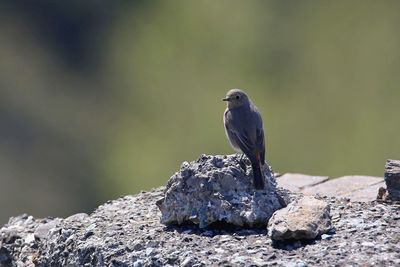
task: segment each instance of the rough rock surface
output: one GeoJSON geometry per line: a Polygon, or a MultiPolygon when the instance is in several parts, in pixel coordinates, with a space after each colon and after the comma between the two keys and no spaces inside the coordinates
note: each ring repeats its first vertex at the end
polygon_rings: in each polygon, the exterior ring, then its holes
{"type": "Polygon", "coordinates": [[[304,193],[304,189],[318,185],[325,182],[329,180],[329,176],[317,176],[307,175],[295,173],[285,173],[281,175],[276,175],[277,179],[276,178],[278,186],[282,187],[289,190],[293,192],[300,192],[304,193]]]}
{"type": "Polygon", "coordinates": [[[136,266],[210,266],[214,265],[225,266],[346,266],[400,266],[400,206],[374,202],[364,203],[352,203],[345,199],[327,198],[322,199],[330,204],[335,233],[323,234],[320,239],[308,242],[273,242],[267,236],[267,229],[201,229],[197,226],[167,227],[159,222],[161,214],[154,202],[163,196],[164,187],[133,196],[127,196],[107,203],[101,206],[90,215],[80,214],[64,219],[37,219],[25,215],[12,218],[0,231],[0,266],[65,266],[136,266]]]}
{"type": "Polygon", "coordinates": [[[387,200],[400,201],[400,160],[387,160],[385,168],[385,180],[387,191],[387,200]]]}
{"type": "Polygon", "coordinates": [[[282,191],[276,190],[276,183],[272,171],[266,168],[264,172],[266,181],[266,190],[255,190],[253,184],[253,174],[250,166],[244,167],[240,163],[240,156],[236,155],[220,156],[209,156],[203,155],[196,161],[182,164],[180,171],[173,175],[167,183],[165,197],[156,203],[162,212],[161,222],[167,224],[178,224],[189,223],[198,224],[201,229],[212,224],[221,222],[239,226],[266,226],[269,219],[275,211],[286,206],[285,200],[289,197],[282,191]]]}
{"type": "Polygon", "coordinates": [[[269,234],[273,240],[293,240],[314,239],[320,235],[328,233],[332,228],[329,205],[323,201],[310,196],[306,196],[294,201],[284,208],[275,212],[270,220],[268,224],[268,230],[269,234]]]}
{"type": "Polygon", "coordinates": [[[314,195],[317,193],[321,195],[339,197],[345,197],[354,202],[367,202],[376,200],[376,196],[378,191],[381,187],[385,187],[384,177],[358,176],[348,176],[336,177],[318,176],[290,173],[285,173],[281,175],[275,175],[278,186],[293,192],[303,193],[305,195],[314,195]]]}

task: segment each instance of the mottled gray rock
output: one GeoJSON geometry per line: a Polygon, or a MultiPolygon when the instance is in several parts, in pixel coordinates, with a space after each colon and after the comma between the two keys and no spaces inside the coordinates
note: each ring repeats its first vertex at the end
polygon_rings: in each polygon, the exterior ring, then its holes
{"type": "Polygon", "coordinates": [[[186,162],[182,164],[180,171],[171,177],[167,184],[164,198],[157,202],[157,204],[162,213],[161,222],[165,224],[177,224],[192,223],[197,224],[201,228],[207,227],[213,223],[220,222],[228,223],[237,226],[264,226],[275,211],[285,206],[286,204],[284,199],[288,197],[281,191],[277,191],[274,176],[271,170],[267,167],[264,171],[266,182],[266,190],[255,190],[253,184],[253,179],[251,167],[244,168],[239,163],[239,156],[235,155],[223,156],[210,156],[202,155],[198,160],[190,163],[186,162]]]}
{"type": "Polygon", "coordinates": [[[330,208],[327,203],[310,196],[304,196],[304,197],[289,204],[286,208],[276,211],[268,224],[269,234],[272,240],[294,240],[313,239],[328,232],[332,229],[332,225],[330,215],[330,208]]]}
{"type": "MultiPolygon", "coordinates": [[[[38,267],[57,266],[177,266],[185,265],[194,266],[369,266],[400,266],[400,204],[387,205],[376,202],[350,202],[342,198],[327,197],[321,198],[330,205],[335,232],[329,232],[329,237],[325,236],[310,242],[297,241],[293,242],[272,242],[271,238],[266,238],[267,232],[266,228],[238,229],[209,228],[204,229],[191,225],[182,225],[178,227],[167,227],[159,222],[161,213],[155,204],[156,200],[162,197],[165,187],[107,202],[88,215],[71,216],[67,219],[38,219],[25,215],[13,218],[0,229],[0,267],[34,266],[38,267]],[[41,238],[37,238],[32,242],[26,244],[25,240],[32,241],[31,233],[38,233],[41,238]]],[[[291,199],[297,199],[299,194],[291,194],[291,199]]]]}
{"type": "Polygon", "coordinates": [[[400,201],[400,160],[387,160],[385,168],[385,180],[387,193],[386,200],[399,201],[400,201]]]}

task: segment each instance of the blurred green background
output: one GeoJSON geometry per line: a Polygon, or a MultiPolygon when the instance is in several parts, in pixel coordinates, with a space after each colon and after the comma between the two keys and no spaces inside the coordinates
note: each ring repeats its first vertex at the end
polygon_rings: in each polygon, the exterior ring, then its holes
{"type": "Polygon", "coordinates": [[[5,223],[8,217],[26,212],[35,216],[67,216],[76,212],[89,212],[106,200],[163,185],[179,167],[181,162],[194,160],[201,154],[222,154],[233,153],[226,139],[222,122],[222,116],[225,106],[221,99],[229,88],[243,88],[250,94],[263,116],[267,141],[267,159],[276,171],[335,176],[354,174],[382,176],[386,158],[400,158],[399,120],[400,78],[400,1],[185,1],[6,1],[0,3],[0,223],[5,223]]]}

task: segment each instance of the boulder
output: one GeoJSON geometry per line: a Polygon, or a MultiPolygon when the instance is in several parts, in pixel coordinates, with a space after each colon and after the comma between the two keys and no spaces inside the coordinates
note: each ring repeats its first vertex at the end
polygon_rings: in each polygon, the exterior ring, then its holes
{"type": "Polygon", "coordinates": [[[272,170],[268,166],[263,170],[266,186],[265,190],[255,190],[253,183],[253,175],[249,162],[245,160],[245,164],[241,163],[239,155],[217,156],[212,156],[202,155],[199,159],[190,163],[186,162],[182,164],[181,169],[170,178],[165,189],[165,196],[156,203],[162,213],[161,222],[168,225],[173,224],[184,224],[189,223],[199,225],[200,229],[215,223],[227,223],[236,226],[266,226],[269,219],[275,211],[286,206],[287,194],[282,190],[277,190],[276,183],[272,170]]]}

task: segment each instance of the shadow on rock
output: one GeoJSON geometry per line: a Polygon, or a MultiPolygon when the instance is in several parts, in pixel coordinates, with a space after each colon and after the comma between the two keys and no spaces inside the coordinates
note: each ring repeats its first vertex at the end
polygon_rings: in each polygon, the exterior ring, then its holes
{"type": "Polygon", "coordinates": [[[199,228],[197,224],[189,223],[178,225],[169,225],[164,228],[165,231],[170,232],[177,232],[181,234],[191,234],[201,236],[212,237],[220,235],[242,236],[261,235],[267,235],[267,229],[264,227],[240,227],[230,224],[223,222],[216,222],[205,228],[199,228]]]}
{"type": "Polygon", "coordinates": [[[286,241],[273,241],[272,243],[272,247],[276,248],[274,249],[279,249],[289,251],[293,251],[306,246],[316,244],[317,241],[315,240],[288,240],[286,241]]]}

